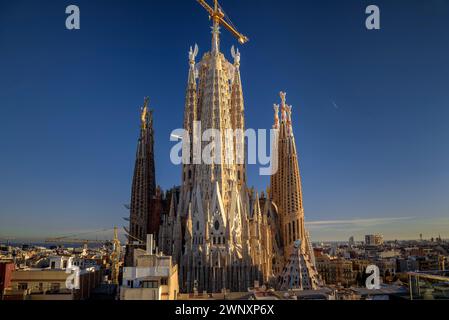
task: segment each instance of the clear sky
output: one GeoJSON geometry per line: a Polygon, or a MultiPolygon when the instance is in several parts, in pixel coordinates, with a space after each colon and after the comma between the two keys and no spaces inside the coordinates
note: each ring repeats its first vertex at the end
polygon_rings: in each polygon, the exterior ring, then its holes
{"type": "MultiPolygon", "coordinates": [[[[288,103],[293,105],[294,125],[303,181],[305,213],[313,240],[343,240],[354,234],[359,241],[365,233],[383,233],[388,239],[396,239],[438,236],[449,237],[449,2],[444,0],[346,1],[324,0],[222,0],[221,4],[236,26],[252,40],[240,49],[247,127],[268,129],[272,124],[272,104],[279,101],[278,91],[286,90],[288,103]],[[381,9],[381,31],[368,31],[365,27],[365,7],[376,3],[381,9]]],[[[170,131],[182,126],[189,46],[198,43],[201,55],[210,48],[210,23],[204,10],[193,0],[151,1],[99,0],[49,1],[0,0],[0,238],[36,238],[124,225],[123,217],[129,214],[122,205],[128,203],[139,127],[139,110],[145,96],[149,96],[155,113],[157,183],[165,189],[180,183],[180,169],[170,164],[170,131]],[[81,31],[65,30],[65,7],[75,3],[81,8],[81,31]]],[[[249,166],[249,183],[262,191],[268,184],[268,177],[258,177],[258,166],[249,166]]],[[[230,58],[229,48],[237,41],[222,29],[222,51],[230,58]]]]}

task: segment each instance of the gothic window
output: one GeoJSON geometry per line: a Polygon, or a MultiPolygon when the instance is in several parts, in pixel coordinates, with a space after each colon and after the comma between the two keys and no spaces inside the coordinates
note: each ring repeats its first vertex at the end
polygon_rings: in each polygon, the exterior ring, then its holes
{"type": "Polygon", "coordinates": [[[196,224],[197,231],[199,231],[200,227],[200,224],[198,220],[196,224]]]}
{"type": "Polygon", "coordinates": [[[288,235],[289,243],[293,241],[291,239],[292,235],[291,230],[292,232],[291,227],[291,223],[289,223],[288,226],[288,235]]]}
{"type": "Polygon", "coordinates": [[[218,231],[220,227],[220,224],[217,219],[214,223],[214,227],[216,231],[217,230],[218,231]]]}
{"type": "Polygon", "coordinates": [[[296,230],[295,221],[293,221],[292,225],[293,223],[293,241],[297,240],[296,239],[296,230]]]}
{"type": "Polygon", "coordinates": [[[299,220],[297,219],[292,222],[295,224],[296,224],[297,232],[299,238],[301,233],[300,231],[299,220]]]}

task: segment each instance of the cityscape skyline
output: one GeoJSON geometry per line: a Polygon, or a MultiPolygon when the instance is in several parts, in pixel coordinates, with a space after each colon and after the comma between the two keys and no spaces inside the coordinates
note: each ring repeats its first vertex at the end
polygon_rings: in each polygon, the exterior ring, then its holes
{"type": "MultiPolygon", "coordinates": [[[[268,12],[271,5],[264,1],[256,10],[262,16],[272,16],[278,29],[256,27],[244,22],[240,11],[249,10],[250,4],[229,2],[225,5],[253,41],[241,50],[248,127],[269,129],[272,124],[271,104],[280,90],[287,90],[294,109],[293,119],[303,181],[306,222],[313,241],[347,240],[351,235],[359,239],[368,233],[382,233],[386,239],[418,239],[420,232],[428,237],[449,237],[449,206],[446,196],[449,190],[448,149],[446,141],[449,131],[445,126],[448,112],[444,107],[449,101],[444,85],[449,69],[449,63],[443,58],[448,49],[447,34],[434,35],[432,28],[446,26],[449,6],[438,1],[431,2],[443,11],[423,12],[435,18],[430,25],[413,25],[416,36],[410,39],[397,38],[401,27],[390,15],[401,6],[380,1],[388,13],[383,21],[384,29],[373,35],[363,29],[363,6],[354,2],[339,7],[326,1],[321,2],[353,20],[332,20],[331,14],[319,11],[318,5],[286,3],[294,11],[302,8],[300,22],[293,22],[286,13],[268,12]],[[289,40],[284,29],[299,40],[283,51],[267,45],[274,40],[278,47],[289,40]],[[407,52],[417,41],[429,47],[418,52],[407,52]],[[331,20],[320,26],[312,22],[320,14],[331,20]],[[265,73],[278,76],[260,77],[257,64],[263,64],[265,73]],[[348,32],[361,43],[358,47],[343,33],[348,32]],[[364,46],[374,45],[380,51],[374,54],[364,46]],[[326,44],[314,41],[316,36],[325,36],[326,44]],[[331,31],[325,27],[338,22],[340,26],[331,31]],[[310,30],[301,30],[300,25],[315,28],[312,36],[310,30]],[[349,49],[364,52],[360,54],[342,53],[349,49]],[[331,48],[336,56],[323,53],[331,48]],[[310,10],[310,18],[303,12],[304,8],[310,10]],[[278,77],[287,73],[287,77],[279,81],[278,77]],[[391,74],[380,67],[393,69],[391,74]]],[[[192,13],[190,19],[176,12],[178,27],[171,26],[157,17],[170,9],[160,4],[139,4],[139,8],[112,1],[106,13],[99,13],[99,3],[80,2],[83,12],[83,24],[79,34],[70,34],[57,24],[56,9],[44,3],[49,19],[41,25],[50,34],[34,40],[36,56],[25,55],[22,39],[32,40],[39,32],[22,28],[15,19],[26,1],[4,5],[0,13],[0,62],[0,87],[7,88],[0,95],[0,145],[2,149],[0,195],[0,237],[44,237],[122,225],[127,212],[122,205],[129,202],[133,160],[139,125],[139,104],[143,96],[149,95],[154,110],[156,177],[163,190],[181,184],[180,170],[169,163],[169,132],[182,126],[183,96],[188,66],[185,56],[189,46],[198,43],[201,56],[209,46],[209,34],[204,31],[207,19],[194,9],[195,2],[179,4],[180,8],[192,13]],[[156,23],[167,32],[179,32],[184,36],[174,45],[151,30],[145,23],[156,23]],[[122,27],[98,27],[95,17],[106,20],[108,14],[124,20],[122,27]],[[162,53],[145,41],[150,33],[160,44],[162,53]],[[85,77],[96,63],[99,72],[90,80],[85,77]],[[119,43],[112,39],[117,34],[134,36],[119,43]],[[72,44],[71,50],[53,44],[52,36],[65,45],[72,44]],[[150,54],[171,64],[159,67],[150,54]],[[18,69],[26,74],[25,78],[17,79],[18,69]],[[66,74],[68,84],[58,84],[66,74]],[[180,31],[179,23],[190,27],[180,31]],[[42,74],[47,81],[36,82],[42,74]],[[114,48],[117,54],[104,55],[114,48]],[[149,20],[139,10],[150,14],[149,20]],[[164,87],[172,82],[171,91],[164,87]],[[134,21],[129,20],[128,15],[138,18],[134,21]],[[33,132],[31,144],[29,131],[33,132]]],[[[259,177],[255,167],[249,167],[249,183],[262,192],[268,184],[268,178],[259,177]]],[[[221,46],[226,55],[234,41],[226,34],[221,46]]],[[[413,16],[418,13],[411,10],[401,14],[413,16]]],[[[25,19],[38,19],[25,13],[25,19]]]]}

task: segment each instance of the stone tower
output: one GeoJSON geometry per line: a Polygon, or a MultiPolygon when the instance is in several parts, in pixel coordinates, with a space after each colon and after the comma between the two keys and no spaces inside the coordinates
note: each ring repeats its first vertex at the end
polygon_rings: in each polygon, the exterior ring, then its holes
{"type": "Polygon", "coordinates": [[[310,245],[309,238],[304,225],[304,213],[300,172],[296,147],[292,124],[292,107],[286,104],[286,93],[280,92],[281,105],[274,105],[275,117],[273,129],[277,129],[278,136],[273,147],[273,152],[277,154],[277,171],[272,175],[270,191],[271,200],[277,205],[280,218],[280,231],[283,247],[284,259],[288,260],[294,248],[295,241],[299,240],[301,244],[303,251],[310,256],[313,262],[313,253],[310,245]],[[279,118],[279,108],[281,113],[279,118]]]}
{"type": "MultiPolygon", "coordinates": [[[[154,142],[153,119],[152,111],[148,109],[149,99],[145,98],[144,105],[141,110],[140,127],[140,133],[138,141],[134,171],[131,194],[129,228],[129,243],[137,241],[145,244],[146,234],[157,234],[160,223],[160,211],[153,204],[156,192],[154,153],[154,142]]],[[[132,247],[128,245],[127,252],[126,263],[130,265],[132,258],[132,247]]]]}
{"type": "MultiPolygon", "coordinates": [[[[278,135],[273,144],[279,171],[273,173],[269,197],[261,196],[247,185],[245,161],[245,111],[240,69],[241,53],[232,46],[231,53],[233,61],[229,62],[220,50],[220,25],[223,15],[216,0],[214,10],[204,2],[200,2],[210,14],[213,21],[211,50],[205,53],[200,61],[196,62],[198,46],[191,47],[188,56],[189,67],[184,110],[181,186],[180,191],[171,195],[169,212],[162,215],[162,222],[158,236],[160,248],[167,255],[171,255],[179,267],[179,284],[182,293],[199,292],[246,291],[257,282],[275,286],[280,276],[288,280],[289,275],[285,275],[286,262],[301,274],[307,272],[307,277],[301,280],[301,288],[308,288],[314,274],[313,255],[308,235],[304,227],[304,215],[300,175],[291,119],[291,107],[285,104],[285,94],[281,93],[281,118],[279,118],[279,106],[275,106],[275,128],[278,135]],[[295,251],[295,243],[301,244],[295,251]]],[[[248,39],[234,30],[234,35],[238,34],[239,42],[244,43],[248,39]]]]}
{"type": "MultiPolygon", "coordinates": [[[[200,62],[195,61],[198,51],[198,47],[191,48],[189,54],[189,71],[185,102],[184,127],[184,143],[189,140],[192,147],[188,152],[189,163],[183,164],[182,175],[182,184],[176,216],[172,213],[173,226],[180,230],[180,220],[184,228],[183,246],[180,246],[181,239],[172,239],[172,255],[180,258],[180,285],[184,292],[200,291],[219,292],[223,290],[246,291],[256,280],[261,282],[268,278],[268,273],[271,269],[261,257],[269,257],[271,253],[266,245],[270,243],[267,223],[261,215],[258,196],[252,197],[246,185],[246,174],[244,162],[244,108],[243,93],[240,75],[240,52],[232,48],[233,63],[229,62],[220,50],[220,29],[218,21],[214,20],[212,31],[212,49],[204,55],[200,62]],[[195,156],[195,141],[199,144],[201,151],[213,154],[211,163],[195,156]],[[211,128],[217,133],[208,142],[200,141],[203,133],[211,128]],[[264,238],[258,237],[263,232],[264,238]]],[[[160,235],[162,239],[169,231],[163,231],[160,235]]]]}

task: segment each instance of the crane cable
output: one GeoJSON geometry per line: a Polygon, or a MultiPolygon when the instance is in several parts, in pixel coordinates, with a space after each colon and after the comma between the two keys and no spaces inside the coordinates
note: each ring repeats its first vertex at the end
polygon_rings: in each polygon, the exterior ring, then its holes
{"type": "Polygon", "coordinates": [[[219,9],[221,10],[224,15],[225,19],[226,17],[226,22],[227,22],[236,30],[238,30],[231,20],[229,16],[224,10],[221,6],[222,5],[218,4],[219,9]]]}

